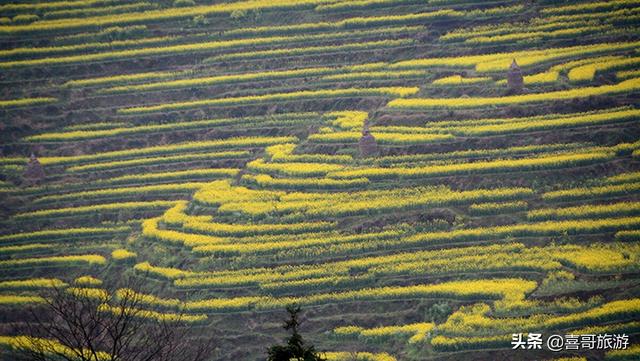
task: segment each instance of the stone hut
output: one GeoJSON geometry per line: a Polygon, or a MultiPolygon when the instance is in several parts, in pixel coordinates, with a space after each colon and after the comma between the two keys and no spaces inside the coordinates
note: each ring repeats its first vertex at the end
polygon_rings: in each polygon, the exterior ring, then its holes
{"type": "Polygon", "coordinates": [[[23,184],[30,186],[37,184],[43,181],[45,177],[45,173],[43,168],[36,156],[32,153],[28,162],[26,166],[23,176],[23,184]]]}
{"type": "Polygon", "coordinates": [[[524,86],[524,82],[522,72],[515,59],[514,58],[510,66],[509,71],[507,75],[507,81],[508,87],[510,92],[514,93],[518,93],[522,92],[524,86]]]}
{"type": "Polygon", "coordinates": [[[363,126],[362,135],[359,141],[359,148],[361,157],[366,157],[375,155],[378,151],[377,143],[374,136],[370,133],[369,128],[368,122],[366,120],[363,126]]]}

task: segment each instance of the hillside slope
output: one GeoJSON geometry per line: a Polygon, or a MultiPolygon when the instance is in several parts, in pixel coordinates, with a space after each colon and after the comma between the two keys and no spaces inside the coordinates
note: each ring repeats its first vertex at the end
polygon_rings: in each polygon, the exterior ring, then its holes
{"type": "Polygon", "coordinates": [[[332,360],[468,360],[635,359],[639,348],[618,352],[610,350],[511,350],[512,334],[538,331],[544,334],[628,334],[636,346],[640,319],[640,31],[640,2],[630,0],[590,1],[336,0],[147,1],[106,0],[42,1],[16,0],[0,5],[0,271],[0,354],[11,360],[11,339],[47,278],[73,285],[78,277],[93,276],[109,286],[127,274],[144,279],[145,308],[168,314],[183,308],[203,337],[215,340],[214,360],[264,360],[267,347],[285,337],[280,325],[286,305],[297,303],[304,311],[303,335],[332,360]]]}

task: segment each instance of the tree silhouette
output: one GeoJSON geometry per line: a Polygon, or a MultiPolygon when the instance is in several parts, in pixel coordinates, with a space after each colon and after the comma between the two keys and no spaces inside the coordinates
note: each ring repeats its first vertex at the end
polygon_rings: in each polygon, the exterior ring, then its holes
{"type": "Polygon", "coordinates": [[[78,289],[74,292],[67,288],[54,285],[41,293],[42,303],[28,309],[29,316],[14,333],[25,335],[16,339],[13,360],[44,361],[204,361],[211,351],[211,343],[192,337],[196,333],[188,324],[181,322],[183,315],[180,311],[171,322],[164,319],[149,318],[147,313],[140,308],[143,304],[141,295],[134,292],[117,292],[111,289],[78,289]]]}
{"type": "Polygon", "coordinates": [[[268,361],[324,361],[327,360],[318,354],[315,350],[314,346],[311,345],[307,346],[298,331],[300,323],[298,318],[301,311],[300,307],[295,305],[289,305],[286,309],[289,314],[289,319],[285,320],[284,329],[291,332],[291,336],[286,341],[286,345],[274,345],[268,349],[268,361]]]}

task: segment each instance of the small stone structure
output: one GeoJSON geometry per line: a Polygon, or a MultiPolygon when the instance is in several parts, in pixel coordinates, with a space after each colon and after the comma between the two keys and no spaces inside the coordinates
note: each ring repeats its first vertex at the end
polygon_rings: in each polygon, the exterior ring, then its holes
{"type": "Polygon", "coordinates": [[[513,60],[507,75],[507,81],[508,87],[510,92],[514,93],[518,93],[522,92],[524,86],[524,82],[522,72],[515,59],[513,60]]]}
{"type": "Polygon", "coordinates": [[[365,121],[362,132],[362,136],[359,141],[359,145],[360,155],[364,157],[372,156],[378,153],[378,148],[377,143],[374,136],[370,133],[369,128],[368,122],[365,121]]]}
{"type": "Polygon", "coordinates": [[[43,168],[36,156],[32,153],[28,162],[25,170],[23,176],[23,183],[28,186],[31,186],[39,183],[43,181],[45,177],[45,173],[43,168]]]}

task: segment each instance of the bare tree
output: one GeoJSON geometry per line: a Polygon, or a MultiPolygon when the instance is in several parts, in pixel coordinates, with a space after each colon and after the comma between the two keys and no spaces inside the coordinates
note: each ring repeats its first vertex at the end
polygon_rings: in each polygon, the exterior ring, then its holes
{"type": "Polygon", "coordinates": [[[180,311],[164,317],[157,313],[141,309],[143,296],[127,288],[116,291],[112,290],[67,288],[55,286],[42,293],[43,303],[28,309],[29,318],[18,332],[26,336],[17,338],[16,357],[21,360],[39,361],[203,361],[210,353],[211,343],[194,338],[193,327],[183,320],[184,314],[180,311]]]}

